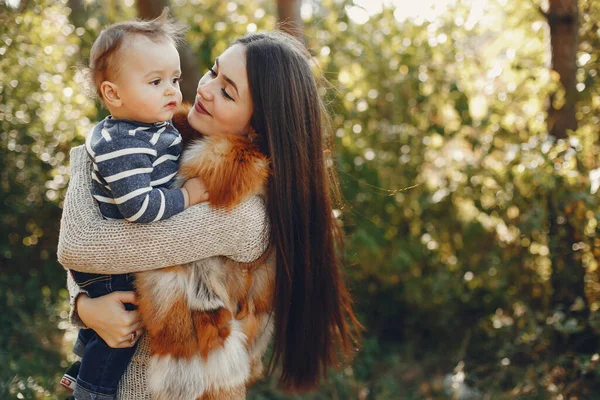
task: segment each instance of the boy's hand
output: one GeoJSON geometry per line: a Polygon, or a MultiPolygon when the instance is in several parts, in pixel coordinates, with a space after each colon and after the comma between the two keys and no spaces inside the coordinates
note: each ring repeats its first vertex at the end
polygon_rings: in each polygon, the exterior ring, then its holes
{"type": "Polygon", "coordinates": [[[202,202],[208,201],[209,195],[206,186],[203,181],[199,178],[193,178],[186,181],[183,186],[184,194],[187,192],[187,198],[186,207],[191,206],[198,204],[202,202]]]}

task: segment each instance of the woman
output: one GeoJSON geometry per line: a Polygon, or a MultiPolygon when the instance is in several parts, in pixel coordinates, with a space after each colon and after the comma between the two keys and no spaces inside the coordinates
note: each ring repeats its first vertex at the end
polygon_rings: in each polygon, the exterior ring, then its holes
{"type": "MultiPolygon", "coordinates": [[[[251,262],[260,258],[270,243],[275,252],[276,272],[274,300],[275,326],[273,362],[281,364],[281,382],[288,390],[312,389],[325,374],[327,369],[337,363],[336,352],[350,353],[354,348],[353,335],[358,327],[340,271],[341,236],[333,215],[331,194],[336,182],[328,177],[325,155],[326,115],[309,62],[311,56],[298,41],[282,33],[270,32],[249,35],[239,39],[216,60],[215,64],[199,82],[196,101],[188,116],[190,126],[205,135],[245,135],[253,128],[260,137],[261,151],[271,159],[271,173],[266,197],[254,196],[228,212],[213,210],[206,205],[199,205],[167,220],[147,225],[102,220],[90,194],[90,166],[82,148],[75,148],[71,154],[72,178],[64,207],[58,254],[60,263],[67,268],[84,272],[103,273],[131,273],[182,264],[221,254],[237,262],[251,262]]],[[[127,347],[142,331],[137,313],[124,311],[120,304],[134,300],[134,293],[114,293],[94,300],[81,295],[70,281],[73,321],[91,327],[113,347],[127,347]]],[[[121,382],[119,397],[129,399],[146,398],[145,366],[149,346],[143,338],[134,358],[121,382]]],[[[243,387],[235,398],[243,397],[243,387]]]]}

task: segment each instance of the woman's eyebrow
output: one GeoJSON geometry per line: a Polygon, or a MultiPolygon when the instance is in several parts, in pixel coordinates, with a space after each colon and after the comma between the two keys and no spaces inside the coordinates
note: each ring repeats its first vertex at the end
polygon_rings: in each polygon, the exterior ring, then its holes
{"type": "MultiPolygon", "coordinates": [[[[239,92],[237,86],[233,80],[232,80],[224,74],[222,74],[223,78],[230,84],[233,86],[237,93],[237,94],[239,98],[239,92]]],[[[217,68],[218,70],[219,68],[218,57],[217,59],[216,57],[215,61],[217,68]]]]}

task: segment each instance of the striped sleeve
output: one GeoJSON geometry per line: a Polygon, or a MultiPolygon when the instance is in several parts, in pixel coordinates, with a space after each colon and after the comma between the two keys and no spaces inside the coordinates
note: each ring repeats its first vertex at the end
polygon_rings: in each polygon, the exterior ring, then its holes
{"type": "MultiPolygon", "coordinates": [[[[168,218],[184,210],[184,199],[182,191],[178,189],[154,188],[157,184],[152,179],[153,163],[157,155],[156,150],[152,148],[148,142],[134,137],[118,137],[108,141],[99,141],[93,149],[87,149],[92,155],[96,172],[103,177],[110,189],[113,197],[108,197],[95,194],[94,198],[99,202],[115,204],[125,219],[131,222],[138,222],[142,223],[156,221],[168,218]]],[[[173,171],[172,176],[177,172],[173,171]]]]}

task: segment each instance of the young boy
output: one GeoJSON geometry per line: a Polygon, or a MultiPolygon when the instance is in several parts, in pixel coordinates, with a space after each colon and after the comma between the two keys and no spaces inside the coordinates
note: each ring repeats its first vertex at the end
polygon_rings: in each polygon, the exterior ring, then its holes
{"type": "MultiPolygon", "coordinates": [[[[189,179],[181,189],[172,189],[171,185],[177,172],[182,146],[181,136],[171,123],[171,118],[181,103],[182,95],[179,86],[180,74],[180,61],[176,46],[183,36],[183,29],[168,18],[165,12],[153,21],[124,22],[112,25],[102,31],[91,49],[89,68],[90,78],[98,94],[111,114],[95,127],[86,140],[86,149],[93,162],[93,197],[98,201],[101,212],[106,219],[122,219],[142,223],[161,220],[183,211],[187,207],[207,200],[206,190],[199,179],[189,179]]],[[[118,349],[110,348],[92,329],[80,330],[74,352],[83,357],[80,363],[73,366],[62,379],[63,385],[74,389],[73,395],[77,400],[94,399],[115,399],[118,383],[137,347],[118,349]]],[[[71,274],[82,290],[93,298],[117,291],[133,291],[133,274],[103,275],[84,273],[71,270],[71,274]]],[[[128,310],[134,309],[134,305],[126,304],[128,310]]],[[[132,343],[137,338],[132,333],[132,343]]]]}

